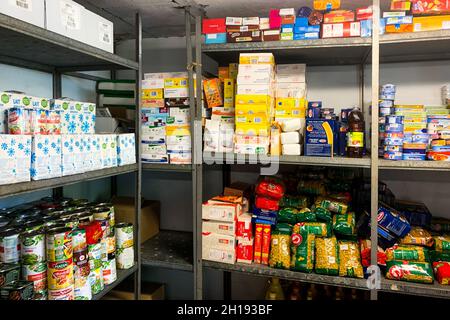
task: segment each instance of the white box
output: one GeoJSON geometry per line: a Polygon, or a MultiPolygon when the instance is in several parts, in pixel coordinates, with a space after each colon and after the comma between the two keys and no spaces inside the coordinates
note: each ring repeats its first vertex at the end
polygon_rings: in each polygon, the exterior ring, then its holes
{"type": "MultiPolygon", "coordinates": [[[[83,109],[84,103],[65,99],[54,99],[50,100],[50,110],[60,111],[61,125],[61,134],[82,134],[83,118],[83,109]]],[[[91,128],[86,130],[92,130],[91,128]]]]}
{"type": "Polygon", "coordinates": [[[282,132],[281,135],[281,142],[283,145],[288,144],[298,144],[300,141],[300,135],[298,131],[293,131],[295,132],[282,132]]]}
{"type": "Polygon", "coordinates": [[[56,135],[53,136],[49,135],[33,135],[32,145],[31,168],[31,180],[40,180],[62,176],[61,167],[61,137],[56,135]]]}
{"type": "Polygon", "coordinates": [[[270,23],[269,18],[265,17],[261,18],[260,19],[260,26],[259,24],[260,30],[269,30],[270,28],[270,23]]]}
{"type": "Polygon", "coordinates": [[[164,78],[154,78],[156,79],[152,79],[142,80],[142,88],[143,90],[150,89],[164,89],[164,78]]]}
{"type": "Polygon", "coordinates": [[[189,89],[187,88],[164,88],[164,97],[167,98],[184,98],[189,97],[189,89]]]}
{"type": "Polygon", "coordinates": [[[142,162],[145,163],[169,163],[169,158],[167,154],[163,155],[158,155],[142,154],[141,157],[142,162]]]}
{"type": "Polygon", "coordinates": [[[236,246],[236,236],[234,235],[228,235],[211,232],[208,232],[202,231],[202,246],[209,247],[218,248],[222,248],[226,250],[234,250],[236,246]]]}
{"type": "Polygon", "coordinates": [[[236,223],[234,222],[225,222],[210,220],[203,220],[202,223],[202,232],[216,233],[230,236],[234,236],[236,232],[236,223]]]}
{"type": "Polygon", "coordinates": [[[270,84],[258,85],[260,84],[241,84],[237,86],[237,95],[266,95],[273,96],[275,91],[273,86],[270,84]]]}
{"type": "Polygon", "coordinates": [[[260,154],[267,155],[269,151],[269,145],[267,144],[242,144],[236,143],[234,146],[234,153],[239,154],[245,154],[258,155],[260,154]]]}
{"type": "Polygon", "coordinates": [[[236,253],[234,249],[232,250],[225,250],[227,249],[208,247],[203,245],[202,248],[202,258],[205,260],[220,262],[222,263],[235,264],[236,260],[236,253]]]}
{"type": "Polygon", "coordinates": [[[182,125],[189,125],[191,120],[190,115],[190,108],[171,107],[170,109],[169,107],[169,116],[166,122],[168,126],[175,125],[175,126],[182,125]]]}
{"type": "Polygon", "coordinates": [[[62,175],[64,176],[71,175],[76,173],[75,166],[75,135],[71,135],[63,134],[62,136],[61,134],[62,144],[62,175]]]}
{"type": "Polygon", "coordinates": [[[228,26],[241,26],[243,22],[243,18],[241,17],[226,17],[226,23],[224,23],[228,26]]]}
{"type": "MultiPolygon", "coordinates": [[[[14,136],[17,140],[17,148],[15,156],[16,163],[15,168],[15,182],[25,182],[31,180],[30,174],[31,164],[31,150],[32,136],[28,135],[16,135],[14,136]]],[[[4,165],[0,161],[0,165],[4,165]]],[[[0,177],[2,174],[0,172],[0,177]]]]}
{"type": "Polygon", "coordinates": [[[283,8],[279,10],[279,15],[282,16],[286,16],[295,15],[295,9],[293,8],[283,8]]]}
{"type": "Polygon", "coordinates": [[[37,26],[41,28],[45,28],[45,0],[2,0],[0,3],[0,13],[4,14],[37,26]]]}
{"type": "Polygon", "coordinates": [[[204,152],[218,152],[219,150],[219,146],[220,126],[220,121],[216,120],[212,120],[206,119],[204,134],[204,152]]]}
{"type": "Polygon", "coordinates": [[[101,152],[102,166],[104,168],[113,167],[117,166],[117,146],[116,148],[117,135],[113,134],[103,134],[99,136],[101,148],[101,152]]]}
{"type": "Polygon", "coordinates": [[[96,112],[96,105],[95,103],[83,102],[85,103],[81,103],[82,107],[82,121],[80,125],[80,129],[82,134],[95,134],[96,112]]]}
{"type": "Polygon", "coordinates": [[[242,24],[243,25],[254,25],[259,26],[260,22],[259,21],[259,17],[243,17],[242,24]]]}
{"type": "Polygon", "coordinates": [[[188,153],[174,153],[169,155],[170,163],[173,164],[191,164],[192,160],[192,157],[190,152],[188,153]]]}
{"type": "Polygon", "coordinates": [[[48,30],[65,36],[85,43],[87,42],[87,34],[94,31],[87,29],[85,19],[83,12],[85,10],[84,7],[70,0],[46,0],[46,29],[48,30]]]}
{"type": "Polygon", "coordinates": [[[175,144],[187,146],[191,146],[191,137],[189,136],[168,136],[167,135],[166,140],[167,145],[175,145],[175,144]]]}
{"type": "Polygon", "coordinates": [[[278,98],[302,98],[306,97],[306,83],[286,83],[280,82],[275,84],[275,96],[278,98]]]}
{"type": "Polygon", "coordinates": [[[75,172],[78,173],[83,173],[91,170],[85,166],[85,161],[86,155],[84,149],[83,140],[83,136],[81,135],[76,135],[74,138],[75,143],[74,144],[75,172]]]}
{"type": "Polygon", "coordinates": [[[285,155],[301,155],[301,145],[299,144],[285,144],[283,145],[282,146],[282,154],[285,155]]]}
{"type": "Polygon", "coordinates": [[[233,152],[234,148],[234,123],[229,123],[221,122],[220,125],[219,144],[219,148],[218,152],[228,153],[229,152],[233,152]]]}
{"type": "Polygon", "coordinates": [[[0,185],[10,184],[16,182],[16,176],[15,172],[16,168],[16,139],[14,135],[1,134],[0,137],[0,185]]]}
{"type": "Polygon", "coordinates": [[[145,143],[141,143],[141,153],[147,155],[163,155],[167,154],[167,149],[165,144],[155,145],[153,145],[145,143]]]}
{"type": "Polygon", "coordinates": [[[267,73],[255,73],[251,74],[249,73],[243,74],[239,73],[237,77],[237,81],[238,89],[240,85],[250,85],[248,84],[257,85],[270,85],[273,81],[274,80],[272,75],[267,73]]]}
{"type": "Polygon", "coordinates": [[[171,144],[167,144],[167,152],[170,156],[170,154],[189,153],[191,152],[191,144],[187,145],[171,144]]]}
{"type": "Polygon", "coordinates": [[[155,127],[146,125],[142,125],[141,128],[141,141],[142,143],[153,144],[165,144],[166,142],[166,128],[165,126],[161,126],[155,127]]]}
{"type": "Polygon", "coordinates": [[[102,168],[101,154],[99,140],[99,136],[90,134],[83,136],[83,149],[85,157],[84,158],[84,166],[86,169],[86,171],[91,171],[98,170],[102,168]]]}
{"type": "Polygon", "coordinates": [[[283,65],[277,65],[276,82],[279,83],[306,83],[306,64],[285,64],[283,65]]]}
{"type": "Polygon", "coordinates": [[[111,53],[114,53],[114,29],[113,22],[110,21],[86,9],[82,9],[83,21],[84,24],[83,29],[86,30],[86,43],[97,48],[104,50],[111,53]]]}
{"type": "Polygon", "coordinates": [[[119,134],[117,137],[117,165],[119,166],[131,164],[136,163],[135,142],[135,136],[132,132],[128,134],[119,134]]]}
{"type": "Polygon", "coordinates": [[[258,74],[273,75],[275,71],[273,65],[267,64],[239,64],[238,67],[238,75],[249,75],[258,74]]]}

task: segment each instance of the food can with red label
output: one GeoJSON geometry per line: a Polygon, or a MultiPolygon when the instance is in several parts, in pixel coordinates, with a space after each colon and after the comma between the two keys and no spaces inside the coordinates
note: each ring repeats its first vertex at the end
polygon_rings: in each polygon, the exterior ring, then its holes
{"type": "Polygon", "coordinates": [[[48,277],[47,275],[48,283],[48,289],[53,290],[57,290],[66,288],[72,286],[73,288],[74,278],[74,274],[73,263],[72,259],[66,259],[68,260],[57,262],[48,262],[48,277]]]}
{"type": "Polygon", "coordinates": [[[31,265],[22,265],[22,279],[24,280],[33,282],[34,289],[35,295],[38,293],[42,294],[44,291],[46,296],[47,284],[47,265],[44,261],[40,263],[38,263],[31,265]]]}
{"type": "Polygon", "coordinates": [[[47,261],[52,262],[65,261],[72,258],[73,254],[72,243],[72,229],[63,227],[61,228],[57,228],[51,229],[47,232],[46,239],[47,261]]]}
{"type": "Polygon", "coordinates": [[[108,260],[104,262],[103,263],[103,276],[104,284],[107,285],[111,284],[115,281],[117,280],[116,259],[111,259],[113,260],[108,260]]]}
{"type": "Polygon", "coordinates": [[[48,292],[48,299],[51,300],[74,300],[74,285],[72,285],[68,287],[67,288],[54,290],[49,289],[48,292]]]}

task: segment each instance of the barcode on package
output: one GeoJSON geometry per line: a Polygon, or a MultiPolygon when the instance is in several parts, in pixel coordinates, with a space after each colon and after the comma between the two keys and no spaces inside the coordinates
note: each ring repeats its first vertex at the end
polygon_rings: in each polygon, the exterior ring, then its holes
{"type": "Polygon", "coordinates": [[[103,42],[107,44],[111,44],[112,43],[111,34],[112,34],[111,30],[111,26],[107,24],[99,22],[99,30],[100,42],[103,42]]]}
{"type": "Polygon", "coordinates": [[[32,10],[31,1],[29,0],[13,0],[9,2],[11,2],[16,6],[22,9],[24,9],[30,11],[32,10]]]}

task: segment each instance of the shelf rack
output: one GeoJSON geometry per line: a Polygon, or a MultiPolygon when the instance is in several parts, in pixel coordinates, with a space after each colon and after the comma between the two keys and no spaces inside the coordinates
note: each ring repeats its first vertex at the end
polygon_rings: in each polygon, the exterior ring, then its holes
{"type": "MultiPolygon", "coordinates": [[[[117,70],[126,69],[136,71],[136,92],[140,92],[142,75],[142,22],[140,14],[136,12],[136,44],[135,48],[136,60],[127,59],[33,25],[0,13],[0,37],[3,43],[0,55],[0,63],[51,73],[53,77],[53,98],[62,98],[62,74],[95,81],[98,77],[83,73],[83,71],[117,70]]],[[[53,189],[53,196],[62,196],[64,186],[92,180],[132,173],[136,175],[135,194],[135,203],[134,236],[136,243],[140,243],[141,199],[141,180],[142,172],[140,152],[140,144],[136,143],[137,164],[108,168],[74,175],[51,179],[13,184],[5,186],[0,186],[0,199],[8,197],[46,189],[53,189]]],[[[135,245],[135,266],[127,270],[118,270],[118,278],[113,284],[106,286],[104,290],[93,297],[96,301],[125,279],[132,275],[134,276],[134,298],[139,300],[141,287],[140,249],[135,245]]],[[[141,97],[138,93],[136,97],[136,114],[140,114],[141,97]]],[[[136,130],[136,141],[140,142],[140,130],[136,130]]],[[[136,117],[136,127],[140,129],[140,117],[136,117]]]]}

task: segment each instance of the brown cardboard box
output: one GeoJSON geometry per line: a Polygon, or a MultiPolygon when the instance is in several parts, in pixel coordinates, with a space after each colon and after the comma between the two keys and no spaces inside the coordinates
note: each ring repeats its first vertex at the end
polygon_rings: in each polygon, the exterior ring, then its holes
{"type": "Polygon", "coordinates": [[[262,32],[260,31],[247,31],[245,32],[227,32],[227,42],[229,43],[250,42],[261,42],[262,40],[262,32]]]}
{"type": "Polygon", "coordinates": [[[230,186],[224,188],[224,195],[227,196],[238,196],[248,198],[251,194],[251,185],[247,183],[243,182],[235,181],[237,182],[233,182],[230,186]]]}
{"type": "MultiPolygon", "coordinates": [[[[141,243],[142,243],[159,233],[160,204],[159,201],[147,200],[143,200],[141,210],[141,226],[140,224],[141,243]]],[[[112,199],[115,210],[115,219],[118,223],[123,222],[128,222],[134,224],[135,210],[134,203],[134,198],[124,197],[116,197],[112,199]]]]}
{"type": "MultiPolygon", "coordinates": [[[[141,300],[165,300],[165,291],[164,284],[151,283],[147,282],[142,282],[141,293],[141,300]]],[[[134,300],[134,291],[133,293],[130,287],[125,289],[119,289],[113,290],[102,298],[104,300],[134,300]]]]}

